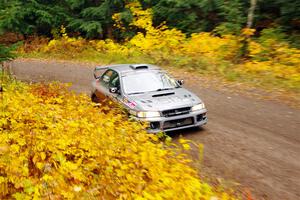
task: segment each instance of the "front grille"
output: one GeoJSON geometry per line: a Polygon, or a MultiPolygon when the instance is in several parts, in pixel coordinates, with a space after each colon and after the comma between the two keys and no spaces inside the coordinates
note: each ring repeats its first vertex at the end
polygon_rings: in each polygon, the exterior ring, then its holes
{"type": "Polygon", "coordinates": [[[185,108],[180,108],[168,110],[162,111],[162,115],[165,117],[170,117],[180,115],[188,114],[190,112],[191,108],[192,107],[183,107],[185,108]]]}
{"type": "Polygon", "coordinates": [[[164,122],[163,129],[166,130],[168,129],[181,127],[191,125],[195,122],[194,121],[192,117],[188,117],[190,118],[186,118],[180,119],[172,120],[164,122]]]}

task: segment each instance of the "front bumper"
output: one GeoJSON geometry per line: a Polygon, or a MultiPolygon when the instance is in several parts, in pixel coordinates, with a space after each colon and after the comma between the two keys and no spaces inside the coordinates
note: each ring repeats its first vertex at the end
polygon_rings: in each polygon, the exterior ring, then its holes
{"type": "Polygon", "coordinates": [[[149,127],[146,132],[153,133],[157,133],[163,131],[163,132],[167,132],[177,130],[205,125],[207,122],[207,118],[206,114],[207,112],[206,108],[201,110],[188,113],[190,114],[179,115],[171,117],[167,117],[147,118],[137,118],[137,120],[150,122],[149,123],[149,127]]]}

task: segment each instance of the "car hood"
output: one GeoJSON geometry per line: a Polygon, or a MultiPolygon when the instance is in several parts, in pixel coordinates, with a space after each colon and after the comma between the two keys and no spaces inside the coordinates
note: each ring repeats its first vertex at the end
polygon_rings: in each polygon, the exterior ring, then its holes
{"type": "Polygon", "coordinates": [[[135,106],[135,110],[150,111],[160,111],[178,108],[185,107],[190,107],[194,105],[198,104],[202,102],[196,95],[189,91],[183,88],[174,88],[176,89],[155,92],[151,92],[142,94],[134,95],[128,95],[127,98],[132,102],[134,102],[135,106]]]}

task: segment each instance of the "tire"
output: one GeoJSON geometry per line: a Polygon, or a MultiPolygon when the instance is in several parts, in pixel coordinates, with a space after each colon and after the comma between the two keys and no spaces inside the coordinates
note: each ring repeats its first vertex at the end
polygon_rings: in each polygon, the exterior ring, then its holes
{"type": "Polygon", "coordinates": [[[91,96],[91,101],[95,103],[99,103],[100,102],[98,98],[95,93],[92,93],[91,96]]]}

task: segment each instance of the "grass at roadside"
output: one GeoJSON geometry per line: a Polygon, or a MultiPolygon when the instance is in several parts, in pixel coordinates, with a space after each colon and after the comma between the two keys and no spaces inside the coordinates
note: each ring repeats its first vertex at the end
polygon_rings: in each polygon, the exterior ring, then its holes
{"type": "Polygon", "coordinates": [[[300,82],[287,80],[286,78],[281,77],[277,77],[267,72],[257,73],[246,72],[242,70],[242,64],[237,65],[227,61],[220,61],[217,63],[212,63],[210,58],[200,57],[196,60],[192,60],[187,57],[172,57],[172,54],[167,58],[161,59],[154,54],[160,54],[157,52],[149,55],[141,52],[134,52],[129,55],[125,55],[121,53],[105,51],[106,52],[100,52],[91,46],[87,46],[78,52],[71,49],[64,51],[56,51],[58,50],[44,52],[39,50],[24,53],[24,51],[19,53],[19,57],[30,58],[38,58],[55,59],[99,63],[105,65],[105,64],[120,63],[147,63],[160,65],[176,71],[177,70],[182,71],[186,70],[194,74],[219,78],[219,79],[231,82],[241,82],[249,85],[256,86],[269,90],[278,90],[295,93],[300,93],[300,82]]]}

